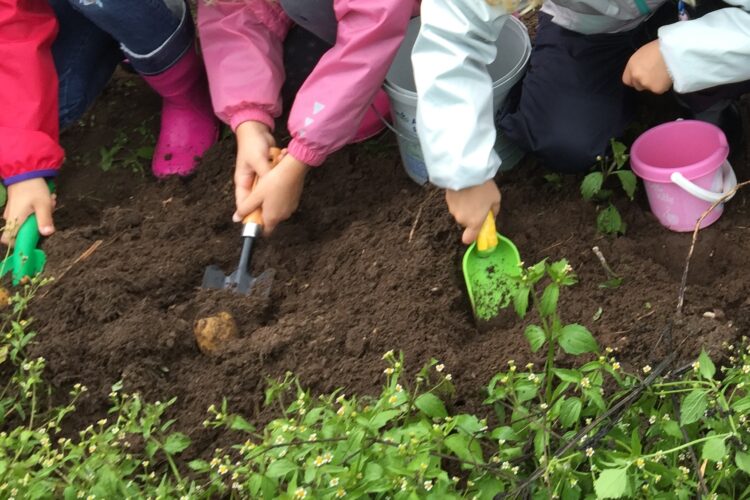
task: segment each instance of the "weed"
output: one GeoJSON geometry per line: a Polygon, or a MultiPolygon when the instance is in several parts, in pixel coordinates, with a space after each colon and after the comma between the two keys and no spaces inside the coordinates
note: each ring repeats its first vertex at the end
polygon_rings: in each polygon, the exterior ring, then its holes
{"type": "Polygon", "coordinates": [[[347,396],[339,391],[317,396],[304,389],[292,374],[268,385],[264,405],[277,408],[278,417],[260,429],[228,409],[226,402],[209,406],[205,427],[225,430],[224,436],[237,444],[214,451],[210,459],[185,462],[180,455],[191,445],[188,436],[172,430],[174,421],[164,418],[173,401],[148,403],[136,394],[125,394],[121,383],[112,386],[109,415],[77,433],[61,429],[86,389],[81,383],[74,385],[67,405],[46,408],[50,390],[43,382],[44,359],[26,359],[24,352],[35,335],[24,315],[30,300],[45,280],[36,278],[13,295],[4,311],[0,341],[0,366],[12,373],[0,394],[0,497],[6,498],[344,498],[494,498],[497,494],[513,498],[694,498],[699,491],[708,498],[747,498],[750,493],[750,389],[750,345],[745,337],[740,346],[728,346],[729,365],[718,369],[704,351],[683,374],[661,377],[665,364],[643,366],[637,373],[627,373],[610,348],[601,349],[591,332],[583,324],[565,324],[558,306],[561,292],[578,281],[570,265],[565,260],[522,268],[513,306],[522,317],[533,318],[524,332],[533,352],[546,352],[542,365],[519,366],[512,361],[489,381],[486,403],[493,414],[492,422],[471,413],[451,414],[442,400],[456,398],[453,376],[442,363],[433,359],[408,381],[402,354],[389,351],[383,356],[385,385],[378,397],[347,396]],[[566,354],[565,369],[556,364],[560,354],[566,354]]]}
{"type": "Polygon", "coordinates": [[[633,173],[626,168],[629,156],[626,152],[626,146],[612,138],[611,143],[612,157],[598,157],[594,170],[585,177],[581,184],[581,194],[585,200],[595,202],[599,205],[606,205],[599,213],[597,217],[597,229],[604,234],[624,234],[626,230],[626,225],[617,209],[610,201],[614,191],[604,188],[608,179],[615,175],[628,198],[632,201],[636,187],[636,179],[633,173]]]}
{"type": "Polygon", "coordinates": [[[100,168],[106,172],[111,170],[116,167],[126,169],[138,174],[143,175],[145,171],[144,164],[152,159],[154,152],[155,137],[153,133],[148,119],[143,122],[134,129],[135,134],[134,139],[130,139],[124,131],[119,130],[110,148],[100,147],[100,168]]]}

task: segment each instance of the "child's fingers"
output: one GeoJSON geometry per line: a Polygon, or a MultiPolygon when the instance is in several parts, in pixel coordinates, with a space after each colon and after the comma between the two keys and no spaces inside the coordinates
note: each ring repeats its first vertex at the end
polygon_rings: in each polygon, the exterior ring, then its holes
{"type": "Polygon", "coordinates": [[[53,220],[52,214],[55,202],[51,197],[45,199],[39,200],[34,204],[34,211],[36,215],[39,233],[44,236],[48,236],[54,233],[55,230],[53,220]]]}
{"type": "Polygon", "coordinates": [[[244,198],[237,201],[237,209],[232,218],[234,222],[241,222],[243,218],[250,214],[262,205],[263,201],[263,192],[259,189],[255,189],[244,198]]]}
{"type": "Polygon", "coordinates": [[[462,236],[462,240],[463,244],[468,245],[474,242],[477,238],[481,229],[481,225],[476,227],[470,226],[465,229],[462,236]]]}

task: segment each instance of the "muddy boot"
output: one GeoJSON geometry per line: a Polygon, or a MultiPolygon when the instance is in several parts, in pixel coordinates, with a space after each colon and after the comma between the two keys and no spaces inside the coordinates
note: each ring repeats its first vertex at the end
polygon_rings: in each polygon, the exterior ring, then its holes
{"type": "Polygon", "coordinates": [[[218,140],[218,123],[212,109],[205,70],[194,48],[192,46],[177,62],[164,72],[156,75],[143,75],[144,80],[158,93],[163,97],[160,131],[152,162],[152,171],[156,177],[175,175],[185,176],[193,173],[201,156],[218,140]]]}

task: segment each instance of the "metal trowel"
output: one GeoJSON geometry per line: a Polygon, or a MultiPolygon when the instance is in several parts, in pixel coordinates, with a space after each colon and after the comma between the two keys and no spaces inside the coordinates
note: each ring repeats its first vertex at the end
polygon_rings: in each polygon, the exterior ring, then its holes
{"type": "MultiPolygon", "coordinates": [[[[208,266],[205,270],[202,283],[202,288],[215,289],[229,289],[242,294],[252,294],[265,299],[270,295],[272,282],[275,275],[275,269],[267,269],[257,276],[251,276],[250,271],[250,265],[255,239],[261,236],[263,221],[260,207],[243,219],[242,234],[243,243],[238,268],[229,275],[225,275],[221,268],[215,265],[208,266]]],[[[269,152],[273,167],[279,162],[280,150],[276,148],[271,148],[269,152]]],[[[259,177],[256,176],[253,188],[257,183],[259,177]]]]}

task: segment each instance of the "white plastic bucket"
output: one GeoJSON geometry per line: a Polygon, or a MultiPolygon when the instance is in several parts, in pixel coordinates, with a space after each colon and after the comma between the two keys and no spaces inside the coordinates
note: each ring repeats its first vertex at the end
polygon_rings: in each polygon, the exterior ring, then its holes
{"type": "MultiPolygon", "coordinates": [[[[417,97],[411,60],[411,52],[420,28],[420,18],[416,17],[410,21],[406,36],[386,77],[384,88],[391,101],[391,113],[403,164],[408,175],[418,184],[426,184],[429,180],[416,130],[416,117],[417,97]]],[[[525,25],[515,17],[509,15],[496,42],[498,48],[496,61],[487,66],[493,81],[493,103],[496,114],[512,87],[521,79],[527,66],[531,52],[531,44],[525,25]]],[[[500,170],[508,170],[517,164],[523,156],[522,150],[498,133],[495,148],[502,161],[500,170]]]]}

